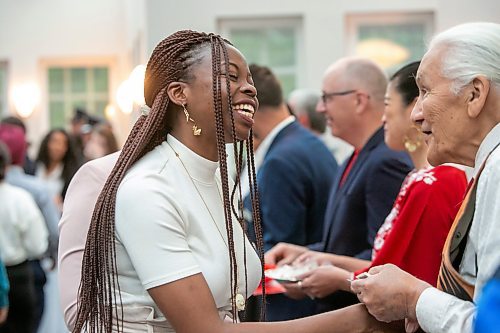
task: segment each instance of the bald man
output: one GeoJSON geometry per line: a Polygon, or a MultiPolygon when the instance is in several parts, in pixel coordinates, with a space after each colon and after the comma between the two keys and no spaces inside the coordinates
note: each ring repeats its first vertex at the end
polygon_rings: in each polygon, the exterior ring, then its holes
{"type": "MultiPolygon", "coordinates": [[[[322,83],[322,95],[317,105],[317,111],[324,114],[332,134],[351,144],[355,149],[351,156],[341,165],[332,186],[325,215],[323,241],[304,247],[281,243],[266,253],[266,263],[290,262],[307,251],[318,251],[370,260],[375,236],[379,228],[389,213],[405,176],[411,169],[411,161],[406,153],[392,151],[385,145],[382,120],[387,79],[381,68],[368,59],[350,57],[341,59],[333,64],[326,70],[322,83]]],[[[344,292],[334,292],[323,298],[317,300],[317,312],[323,312],[344,307],[357,302],[355,295],[344,292]]],[[[307,284],[324,285],[329,284],[334,270],[324,266],[316,269],[298,286],[289,286],[289,292],[295,297],[300,297],[300,287],[306,288],[307,284]]]]}

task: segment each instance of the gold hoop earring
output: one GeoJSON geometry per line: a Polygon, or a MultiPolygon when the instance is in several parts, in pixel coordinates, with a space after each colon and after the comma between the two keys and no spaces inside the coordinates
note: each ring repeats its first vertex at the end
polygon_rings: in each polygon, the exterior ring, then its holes
{"type": "Polygon", "coordinates": [[[421,143],[420,141],[412,140],[408,137],[406,135],[405,138],[403,140],[405,149],[410,153],[412,153],[416,151],[421,145],[421,143]]]}
{"type": "Polygon", "coordinates": [[[414,152],[421,146],[422,142],[421,132],[418,126],[413,125],[412,124],[411,129],[416,131],[417,138],[416,139],[412,139],[407,135],[406,134],[403,140],[403,141],[405,149],[410,153],[414,152]]]}
{"type": "Polygon", "coordinates": [[[189,113],[185,105],[184,104],[182,105],[184,114],[186,118],[186,123],[189,123],[189,121],[193,122],[192,130],[194,136],[200,136],[202,131],[202,129],[197,127],[194,120],[190,117],[189,113]]]}

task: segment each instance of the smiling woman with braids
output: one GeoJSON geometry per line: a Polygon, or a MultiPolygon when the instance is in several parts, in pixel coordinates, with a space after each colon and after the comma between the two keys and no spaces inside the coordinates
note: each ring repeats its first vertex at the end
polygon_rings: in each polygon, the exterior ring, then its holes
{"type": "MultiPolygon", "coordinates": [[[[346,332],[358,332],[357,328],[374,321],[361,305],[350,309],[356,320],[346,319],[343,311],[284,323],[245,323],[234,325],[238,320],[234,314],[244,309],[246,297],[252,293],[262,276],[262,268],[257,254],[243,234],[241,207],[231,204],[242,198],[238,183],[234,186],[228,179],[225,143],[234,143],[238,174],[241,170],[243,146],[253,152],[251,131],[254,113],[258,105],[256,93],[246,61],[240,52],[219,36],[189,31],[180,31],[166,38],[155,48],[147,67],[145,81],[145,98],[150,111],[139,118],[120,153],[89,162],[80,169],[69,188],[60,226],[61,234],[59,259],[62,301],[68,326],[75,332],[167,332],[190,333],[255,332],[293,333],[298,332],[321,333],[334,331],[334,325],[346,332]],[[77,297],[75,289],[81,272],[81,280],[77,297]],[[89,206],[95,204],[92,216],[89,206]]],[[[249,171],[254,220],[260,222],[252,154],[248,154],[249,171]]],[[[255,223],[259,254],[262,260],[262,241],[260,223],[255,223]]]]}

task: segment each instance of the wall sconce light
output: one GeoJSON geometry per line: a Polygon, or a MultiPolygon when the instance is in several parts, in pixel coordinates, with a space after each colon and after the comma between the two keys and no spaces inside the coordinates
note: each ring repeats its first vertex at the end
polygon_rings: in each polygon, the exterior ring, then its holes
{"type": "Polygon", "coordinates": [[[138,105],[145,105],[144,90],[144,83],[146,67],[145,65],[137,65],[131,73],[128,79],[131,85],[132,89],[132,97],[134,102],[138,105]]]}
{"type": "Polygon", "coordinates": [[[26,83],[14,87],[12,91],[12,97],[14,104],[14,106],[19,116],[23,118],[27,118],[31,116],[40,99],[40,92],[38,86],[34,83],[26,83]]]}
{"type": "Polygon", "coordinates": [[[116,97],[117,103],[122,112],[126,114],[130,114],[132,112],[133,108],[133,101],[131,95],[131,86],[128,80],[124,80],[120,85],[117,90],[116,97]]]}
{"type": "Polygon", "coordinates": [[[112,104],[108,104],[105,109],[104,113],[106,118],[109,120],[113,119],[115,117],[116,113],[116,108],[112,104]]]}
{"type": "Polygon", "coordinates": [[[144,95],[144,81],[146,66],[144,65],[137,65],[134,69],[129,76],[125,81],[121,83],[117,90],[116,98],[118,106],[124,113],[129,114],[133,111],[135,105],[141,105],[145,104],[144,95]]]}
{"type": "Polygon", "coordinates": [[[392,66],[397,65],[409,59],[410,57],[410,52],[407,48],[389,40],[373,38],[360,41],[356,48],[356,54],[373,60],[383,68],[388,68],[392,66]]]}

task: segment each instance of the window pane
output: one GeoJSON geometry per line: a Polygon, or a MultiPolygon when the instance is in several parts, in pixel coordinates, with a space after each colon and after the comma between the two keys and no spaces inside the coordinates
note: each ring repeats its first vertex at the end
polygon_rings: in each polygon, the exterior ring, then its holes
{"type": "Polygon", "coordinates": [[[294,31],[289,28],[282,28],[280,29],[275,29],[269,30],[267,35],[268,39],[269,53],[269,66],[291,66],[295,65],[296,61],[295,56],[295,40],[294,31]]]}
{"type": "Polygon", "coordinates": [[[287,27],[264,27],[235,28],[230,30],[230,39],[234,44],[245,56],[248,63],[255,63],[270,67],[273,71],[282,81],[283,89],[286,95],[296,87],[297,83],[297,75],[296,71],[298,59],[297,58],[297,40],[296,31],[293,26],[287,27]]]}
{"type": "Polygon", "coordinates": [[[65,125],[65,117],[64,106],[64,102],[58,101],[54,101],[49,103],[49,109],[50,123],[52,128],[59,127],[64,127],[65,125]]]}
{"type": "Polygon", "coordinates": [[[75,93],[84,92],[88,91],[87,90],[87,79],[86,75],[87,70],[84,68],[73,68],[70,70],[71,82],[71,91],[75,93]]]}
{"type": "Polygon", "coordinates": [[[50,108],[54,108],[54,114],[51,113],[49,118],[52,127],[57,126],[64,126],[72,116],[75,108],[79,107],[84,109],[91,114],[95,114],[103,116],[105,107],[108,103],[109,97],[109,69],[106,67],[61,67],[63,68],[56,67],[48,69],[49,85],[49,104],[50,108]]]}
{"type": "Polygon", "coordinates": [[[100,116],[104,117],[104,112],[106,107],[108,103],[108,101],[96,101],[95,104],[94,109],[94,113],[100,116]]]}
{"type": "Polygon", "coordinates": [[[393,69],[397,69],[403,64],[412,61],[419,60],[425,52],[425,46],[424,42],[425,36],[425,26],[421,23],[409,23],[407,24],[377,25],[361,25],[358,29],[358,54],[371,58],[388,70],[389,73],[393,69]]]}
{"type": "Polygon", "coordinates": [[[238,49],[242,52],[246,59],[248,63],[262,63],[262,53],[264,45],[264,35],[261,31],[257,30],[249,30],[235,29],[231,31],[231,40],[238,49]]]}
{"type": "Polygon", "coordinates": [[[63,69],[61,68],[49,68],[48,74],[49,86],[49,93],[63,93],[64,81],[64,76],[63,69]]]}
{"type": "MultiPolygon", "coordinates": [[[[70,103],[71,107],[71,110],[68,111],[73,112],[74,109],[79,108],[87,109],[87,102],[84,100],[75,100],[70,103]]],[[[94,111],[92,110],[86,110],[91,113],[94,111]]]]}
{"type": "Polygon", "coordinates": [[[97,92],[107,92],[108,90],[108,69],[106,68],[95,68],[93,69],[94,79],[94,91],[97,92]]]}

